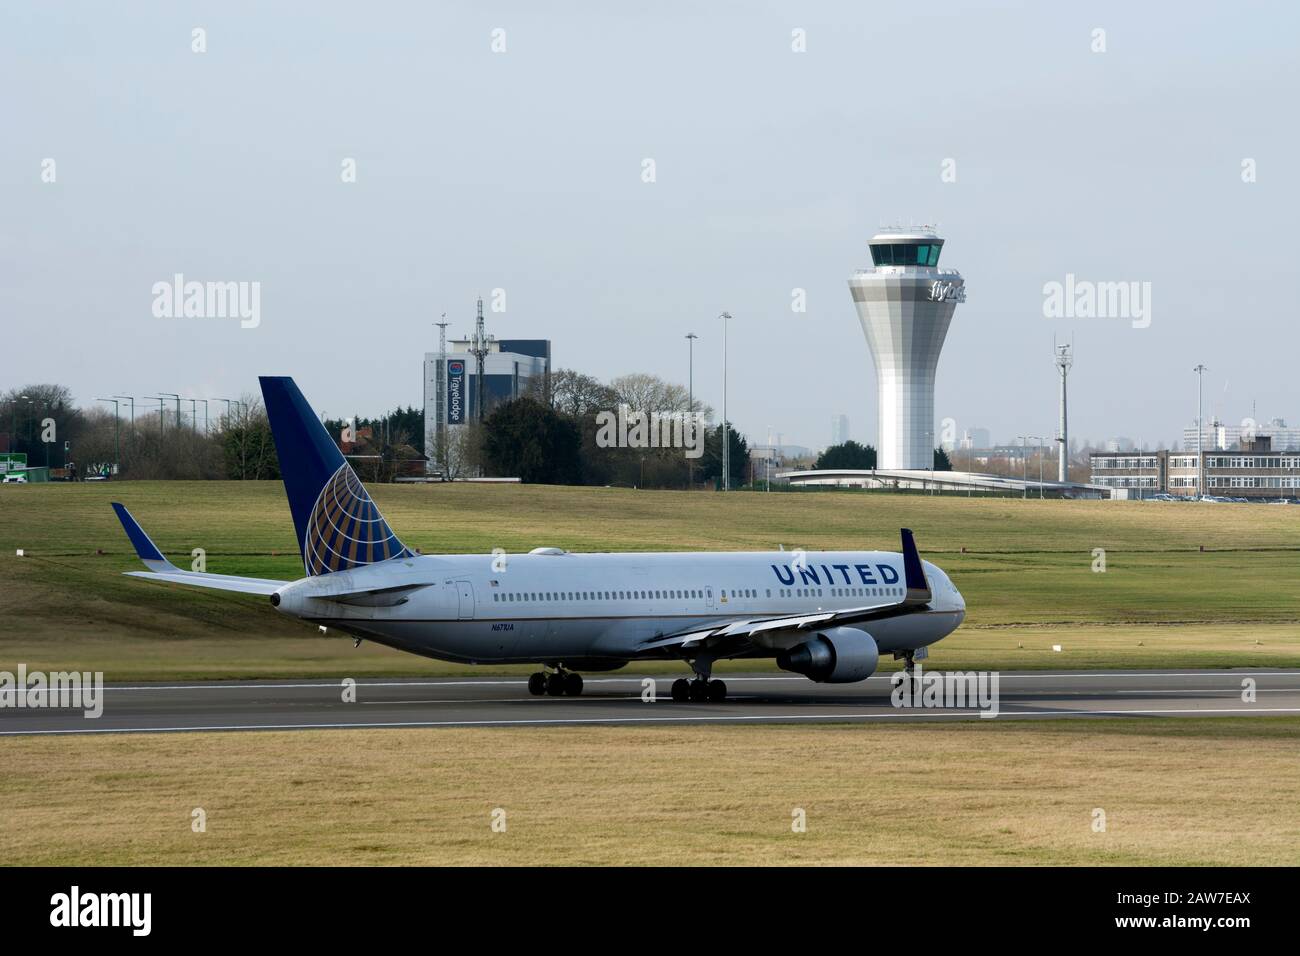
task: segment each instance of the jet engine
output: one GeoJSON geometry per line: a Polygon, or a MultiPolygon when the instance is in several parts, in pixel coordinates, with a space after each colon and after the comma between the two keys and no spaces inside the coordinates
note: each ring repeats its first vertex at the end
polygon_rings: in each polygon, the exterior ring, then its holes
{"type": "Polygon", "coordinates": [[[879,652],[875,639],[865,631],[849,627],[834,627],[818,633],[810,640],[778,653],[776,660],[779,667],[805,676],[817,682],[846,683],[865,680],[873,674],[877,667],[879,652]]]}

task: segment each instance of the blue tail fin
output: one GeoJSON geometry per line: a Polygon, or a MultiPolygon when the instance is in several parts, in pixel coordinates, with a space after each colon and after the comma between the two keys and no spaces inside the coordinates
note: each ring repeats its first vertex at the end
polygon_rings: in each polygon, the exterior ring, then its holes
{"type": "Polygon", "coordinates": [[[307,574],[314,575],[342,571],[395,558],[413,556],[393,532],[291,377],[260,377],[263,396],[279,460],[280,468],[307,574]]]}

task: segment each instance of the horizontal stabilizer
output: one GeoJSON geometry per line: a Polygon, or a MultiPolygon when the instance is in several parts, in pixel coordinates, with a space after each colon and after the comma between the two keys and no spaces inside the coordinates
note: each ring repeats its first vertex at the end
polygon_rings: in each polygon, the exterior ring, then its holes
{"type": "Polygon", "coordinates": [[[267,595],[273,594],[288,583],[280,580],[262,579],[184,571],[178,569],[171,572],[150,572],[144,571],[124,572],[128,576],[132,576],[156,582],[169,583],[201,588],[252,594],[267,595]]]}
{"type": "Polygon", "coordinates": [[[130,513],[121,503],[113,501],[112,505],[138,556],[149,570],[143,571],[124,572],[129,575],[155,581],[218,590],[269,595],[286,585],[285,581],[214,574],[204,572],[184,571],[168,561],[130,513]]]}

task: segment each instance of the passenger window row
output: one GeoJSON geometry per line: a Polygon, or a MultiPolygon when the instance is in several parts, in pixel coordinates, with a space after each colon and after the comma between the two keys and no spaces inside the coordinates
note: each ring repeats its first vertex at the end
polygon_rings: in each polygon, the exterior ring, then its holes
{"type": "Polygon", "coordinates": [[[493,601],[499,603],[509,603],[526,602],[530,603],[551,602],[650,600],[699,600],[712,592],[705,589],[671,589],[667,590],[553,592],[493,592],[493,601]]]}
{"type": "MultiPolygon", "coordinates": [[[[712,592],[705,589],[670,589],[666,590],[552,592],[493,592],[493,601],[497,603],[524,603],[602,601],[689,600],[702,600],[712,592]]],[[[856,587],[852,588],[829,588],[831,597],[884,597],[901,595],[903,589],[895,587],[856,587]]],[[[783,598],[823,597],[824,588],[780,588],[777,596],[783,598]]],[[[759,598],[758,589],[733,589],[720,591],[721,598],[759,598]]],[[[765,589],[766,597],[772,597],[771,589],[765,589]]]]}
{"type": "MultiPolygon", "coordinates": [[[[901,595],[903,589],[896,587],[860,587],[846,588],[839,587],[829,589],[832,597],[884,597],[901,595]]],[[[781,588],[777,596],[786,598],[793,597],[821,597],[823,593],[823,588],[781,588]]]]}

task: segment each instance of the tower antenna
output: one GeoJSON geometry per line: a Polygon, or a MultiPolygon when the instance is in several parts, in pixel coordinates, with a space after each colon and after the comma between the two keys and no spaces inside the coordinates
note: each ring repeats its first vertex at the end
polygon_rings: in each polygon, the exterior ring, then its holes
{"type": "Polygon", "coordinates": [[[476,421],[481,424],[485,416],[485,358],[489,351],[485,328],[483,309],[483,301],[480,295],[477,301],[477,314],[474,338],[469,352],[476,357],[476,421]]]}

